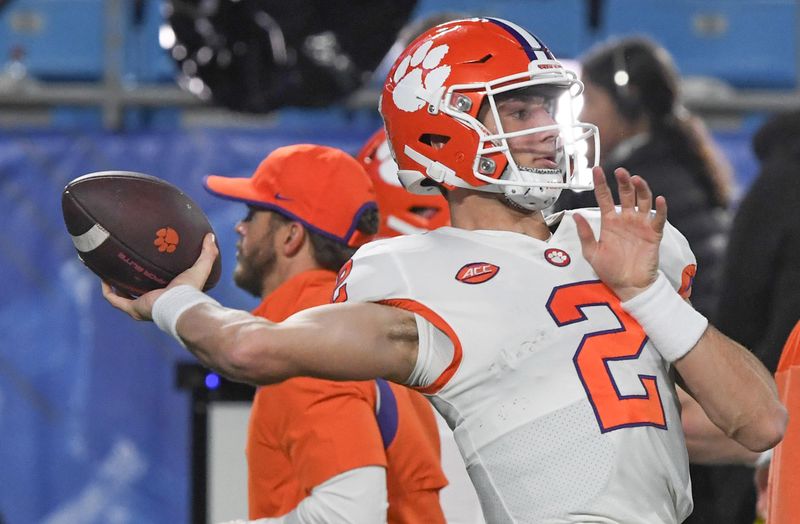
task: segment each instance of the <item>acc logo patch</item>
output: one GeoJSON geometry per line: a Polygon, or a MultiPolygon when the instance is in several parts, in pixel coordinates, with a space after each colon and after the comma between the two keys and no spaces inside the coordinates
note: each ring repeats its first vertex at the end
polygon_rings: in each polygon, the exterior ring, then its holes
{"type": "Polygon", "coordinates": [[[571,260],[570,256],[564,251],[560,249],[556,248],[552,248],[545,250],[544,255],[546,261],[555,266],[560,267],[564,267],[570,264],[571,260]]]}
{"type": "Polygon", "coordinates": [[[498,266],[484,262],[475,262],[463,266],[457,273],[455,278],[460,281],[467,284],[479,284],[487,281],[496,276],[500,269],[498,266]]]}

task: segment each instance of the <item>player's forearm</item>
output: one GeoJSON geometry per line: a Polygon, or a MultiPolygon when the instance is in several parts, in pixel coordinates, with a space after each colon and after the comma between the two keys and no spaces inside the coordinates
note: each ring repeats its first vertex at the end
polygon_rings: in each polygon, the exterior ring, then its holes
{"type": "Polygon", "coordinates": [[[753,465],[760,456],[759,452],[749,450],[741,444],[727,436],[715,426],[716,432],[703,435],[696,434],[692,435],[686,434],[686,444],[690,463],[694,464],[713,465],[727,465],[732,464],[753,465]]]}
{"type": "Polygon", "coordinates": [[[647,334],[654,347],[665,360],[673,363],[684,380],[690,394],[697,400],[713,422],[729,436],[751,450],[760,451],[771,448],[782,438],[786,423],[786,412],[778,400],[775,383],[767,370],[749,351],[722,334],[677,294],[664,274],[660,272],[656,281],[644,291],[622,303],[622,307],[635,318],[647,334]]]}
{"type": "Polygon", "coordinates": [[[176,337],[205,365],[233,380],[259,385],[272,384],[295,376],[304,376],[334,380],[366,380],[379,377],[402,382],[410,375],[416,361],[417,343],[416,324],[413,314],[393,307],[375,304],[328,305],[307,309],[279,323],[273,323],[242,311],[225,308],[206,295],[189,286],[179,286],[162,294],[153,305],[153,319],[160,328],[176,337]]]}
{"type": "Polygon", "coordinates": [[[785,430],[787,419],[786,410],[778,400],[775,382],[767,370],[750,352],[709,325],[693,349],[682,358],[675,362],[675,366],[693,397],[697,400],[712,421],[726,434],[752,451],[761,451],[771,448],[780,441],[785,430]]]}
{"type": "Polygon", "coordinates": [[[279,358],[272,354],[270,344],[270,331],[274,324],[262,318],[255,317],[245,312],[210,304],[200,304],[189,309],[179,317],[177,324],[177,332],[189,351],[203,364],[231,380],[259,385],[278,382],[288,377],[287,373],[279,358]]]}
{"type": "Polygon", "coordinates": [[[681,418],[690,462],[697,464],[739,464],[754,465],[761,453],[751,451],[727,435],[711,421],[698,403],[690,395],[679,388],[678,392],[681,405],[681,418]]]}

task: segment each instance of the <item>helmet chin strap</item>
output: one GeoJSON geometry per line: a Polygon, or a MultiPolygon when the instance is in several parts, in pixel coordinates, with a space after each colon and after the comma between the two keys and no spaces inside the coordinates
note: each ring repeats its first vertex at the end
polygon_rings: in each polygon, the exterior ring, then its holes
{"type": "Polygon", "coordinates": [[[508,180],[521,179],[526,185],[503,185],[503,192],[507,201],[516,207],[532,211],[539,211],[554,205],[563,188],[557,187],[545,187],[534,185],[538,183],[558,183],[563,181],[564,175],[560,169],[542,169],[523,167],[519,167],[517,176],[512,175],[513,169],[509,164],[501,178],[508,180]]]}

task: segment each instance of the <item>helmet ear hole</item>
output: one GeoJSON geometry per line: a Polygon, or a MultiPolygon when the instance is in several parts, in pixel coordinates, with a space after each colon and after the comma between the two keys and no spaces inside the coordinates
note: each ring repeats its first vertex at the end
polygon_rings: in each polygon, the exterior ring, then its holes
{"type": "Polygon", "coordinates": [[[425,206],[419,206],[415,205],[408,208],[408,212],[421,217],[425,218],[429,218],[433,217],[437,213],[441,211],[441,207],[425,206]]]}
{"type": "Polygon", "coordinates": [[[426,133],[419,136],[419,142],[427,145],[435,149],[440,149],[444,147],[450,139],[450,137],[445,135],[435,134],[430,133],[426,133]]]}

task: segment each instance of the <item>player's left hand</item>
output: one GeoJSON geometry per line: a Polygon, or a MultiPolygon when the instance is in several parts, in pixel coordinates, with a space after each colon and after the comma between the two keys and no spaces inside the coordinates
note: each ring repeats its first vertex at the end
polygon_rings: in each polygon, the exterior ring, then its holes
{"type": "Polygon", "coordinates": [[[646,289],[657,277],[659,250],[667,215],[666,201],[662,195],[655,199],[656,213],[652,213],[653,201],[652,192],[643,178],[632,175],[622,167],[615,170],[620,198],[620,210],[616,208],[602,168],[596,166],[593,170],[594,191],[601,215],[601,226],[599,239],[595,239],[594,233],[585,218],[578,213],[573,214],[582,246],[583,255],[603,282],[623,301],[630,299],[646,289]]]}
{"type": "Polygon", "coordinates": [[[208,233],[204,238],[200,255],[192,266],[175,277],[166,288],[150,291],[134,299],[119,295],[114,290],[107,282],[101,282],[103,295],[112,306],[123,311],[136,320],[152,320],[152,311],[153,305],[158,297],[167,290],[178,285],[191,285],[201,291],[211,272],[214,261],[219,253],[212,233],[208,233]]]}

